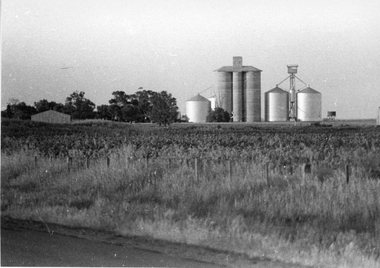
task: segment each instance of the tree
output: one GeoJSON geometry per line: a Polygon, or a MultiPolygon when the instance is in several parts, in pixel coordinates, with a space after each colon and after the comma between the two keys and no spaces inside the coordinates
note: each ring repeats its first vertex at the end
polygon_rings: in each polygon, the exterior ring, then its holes
{"type": "Polygon", "coordinates": [[[216,107],[215,110],[210,112],[206,119],[207,122],[229,122],[230,120],[230,114],[222,108],[220,107],[216,107]]]}
{"type": "Polygon", "coordinates": [[[112,120],[113,118],[110,107],[110,105],[99,105],[101,106],[97,106],[96,118],[106,120],[112,120]]]}
{"type": "Polygon", "coordinates": [[[118,121],[122,121],[122,117],[121,110],[122,108],[116,105],[109,105],[107,109],[107,110],[110,114],[111,116],[111,120],[118,121]]]}
{"type": "Polygon", "coordinates": [[[149,121],[157,123],[164,126],[168,125],[176,120],[178,114],[176,100],[172,95],[164,91],[160,93],[149,90],[144,90],[141,88],[134,94],[129,95],[122,91],[116,91],[112,93],[113,97],[109,102],[112,115],[114,120],[132,122],[145,122],[149,121]]]}
{"type": "Polygon", "coordinates": [[[151,110],[149,116],[152,122],[157,124],[166,126],[169,125],[176,120],[178,113],[178,108],[176,104],[176,100],[171,94],[166,92],[165,90],[160,93],[154,92],[151,98],[152,109],[151,110]]]}
{"type": "Polygon", "coordinates": [[[38,113],[50,110],[53,110],[59,112],[63,112],[64,110],[64,105],[60,103],[57,103],[53,101],[49,102],[48,100],[44,99],[37,102],[34,102],[34,105],[38,113]]]}
{"type": "Polygon", "coordinates": [[[8,100],[8,104],[12,106],[17,104],[20,103],[19,99],[13,98],[12,98],[8,100]]]}
{"type": "Polygon", "coordinates": [[[139,122],[143,122],[150,121],[149,117],[151,113],[152,109],[152,105],[151,100],[154,94],[154,92],[150,90],[144,90],[141,88],[142,87],[138,88],[143,90],[138,91],[135,93],[138,100],[138,116],[137,121],[139,122]]]}
{"type": "Polygon", "coordinates": [[[137,106],[130,103],[121,108],[121,111],[123,119],[124,120],[131,123],[134,121],[136,121],[136,115],[138,114],[138,110],[137,106]]]}
{"type": "Polygon", "coordinates": [[[6,112],[6,117],[8,118],[12,118],[13,113],[12,110],[11,106],[8,102],[6,112]]]}
{"type": "Polygon", "coordinates": [[[81,91],[81,92],[75,91],[77,92],[73,92],[70,96],[66,98],[66,102],[64,108],[65,113],[67,113],[71,115],[73,119],[90,119],[95,117],[94,108],[95,110],[95,104],[91,101],[88,99],[84,98],[85,93],[81,91]]]}
{"type": "Polygon", "coordinates": [[[116,105],[120,107],[121,107],[127,104],[130,97],[123,91],[116,91],[111,94],[114,96],[113,99],[109,100],[109,103],[112,105],[116,105]]]}
{"type": "Polygon", "coordinates": [[[129,95],[127,94],[123,91],[116,91],[111,94],[114,96],[109,102],[115,117],[119,121],[125,121],[130,122],[137,121],[137,120],[139,113],[138,106],[139,102],[137,97],[135,94],[129,95]]]}
{"type": "Polygon", "coordinates": [[[9,103],[7,105],[7,109],[4,115],[9,118],[24,119],[31,119],[31,116],[37,113],[36,109],[32,106],[26,105],[26,103],[24,102],[19,102],[19,101],[15,99],[11,99],[9,103]]]}

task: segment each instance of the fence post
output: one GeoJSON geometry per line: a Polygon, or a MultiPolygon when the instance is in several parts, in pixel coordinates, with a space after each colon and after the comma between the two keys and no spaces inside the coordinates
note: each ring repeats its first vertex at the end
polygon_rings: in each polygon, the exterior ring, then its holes
{"type": "Polygon", "coordinates": [[[265,173],[266,183],[268,186],[269,176],[269,163],[266,163],[265,166],[265,173]]]}
{"type": "Polygon", "coordinates": [[[195,179],[198,180],[198,158],[195,158],[195,179]]]}
{"type": "Polygon", "coordinates": [[[70,162],[71,158],[69,155],[67,158],[67,163],[68,171],[70,171],[70,170],[71,164],[70,166],[71,162],[70,164],[71,160],[70,162]]]}
{"type": "Polygon", "coordinates": [[[88,170],[90,165],[90,161],[89,157],[86,157],[86,167],[88,170]]]}
{"type": "Polygon", "coordinates": [[[305,181],[307,174],[311,174],[311,164],[304,164],[302,168],[302,176],[305,181]]]}
{"type": "Polygon", "coordinates": [[[149,165],[149,157],[147,154],[146,159],[146,166],[148,169],[149,165]]]}
{"type": "Polygon", "coordinates": [[[38,164],[38,159],[36,155],[34,157],[34,163],[36,167],[38,164]]]}
{"type": "Polygon", "coordinates": [[[349,182],[349,166],[350,165],[346,164],[346,169],[345,167],[346,171],[346,181],[348,185],[349,182]]]}
{"type": "Polygon", "coordinates": [[[110,158],[111,157],[107,156],[107,168],[109,168],[110,164],[110,158]]]}

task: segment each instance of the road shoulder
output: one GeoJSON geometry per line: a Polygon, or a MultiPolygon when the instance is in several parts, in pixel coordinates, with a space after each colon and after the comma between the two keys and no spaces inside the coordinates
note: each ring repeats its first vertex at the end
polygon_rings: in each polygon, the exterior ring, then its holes
{"type": "Polygon", "coordinates": [[[80,238],[93,241],[115,245],[125,246],[149,252],[159,253],[174,257],[211,264],[230,267],[269,267],[273,268],[280,267],[305,267],[303,266],[283,263],[266,258],[256,257],[253,258],[246,255],[226,251],[222,251],[209,248],[183,244],[153,239],[148,237],[132,236],[123,236],[110,232],[88,228],[74,227],[70,227],[52,223],[48,223],[40,221],[15,219],[5,216],[1,216],[1,230],[20,230],[24,229],[53,234],[58,234],[63,236],[80,238]]]}

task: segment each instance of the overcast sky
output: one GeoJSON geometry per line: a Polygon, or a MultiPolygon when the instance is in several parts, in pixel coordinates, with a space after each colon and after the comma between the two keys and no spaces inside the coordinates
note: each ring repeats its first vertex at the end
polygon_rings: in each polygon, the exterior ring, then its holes
{"type": "MultiPolygon", "coordinates": [[[[205,0],[3,0],[1,4],[2,51],[1,72],[1,105],[3,110],[10,98],[16,98],[30,105],[42,99],[64,103],[66,98],[76,90],[85,92],[85,96],[97,105],[108,104],[113,92],[119,90],[134,94],[140,86],[147,90],[159,91],[166,90],[176,98],[181,112],[185,114],[185,102],[199,92],[207,98],[216,90],[215,68],[232,65],[232,56],[243,56],[243,65],[253,66],[262,70],[262,107],[264,103],[264,93],[288,76],[286,65],[299,64],[298,77],[322,94],[322,116],[326,116],[328,110],[336,110],[338,118],[375,118],[380,104],[380,0],[308,0],[243,0],[239,1],[205,0]]],[[[289,89],[288,80],[281,88],[289,89]]],[[[297,83],[298,90],[304,88],[303,84],[297,83]]]]}

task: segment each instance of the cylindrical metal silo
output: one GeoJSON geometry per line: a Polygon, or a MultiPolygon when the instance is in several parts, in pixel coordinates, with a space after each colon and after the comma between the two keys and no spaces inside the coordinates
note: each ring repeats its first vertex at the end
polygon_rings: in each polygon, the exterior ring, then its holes
{"type": "Polygon", "coordinates": [[[207,98],[211,103],[211,110],[215,110],[216,104],[216,96],[210,96],[212,97],[207,98]]]}
{"type": "Polygon", "coordinates": [[[243,91],[243,87],[242,72],[233,72],[233,78],[232,82],[233,86],[232,96],[233,100],[233,108],[232,106],[233,114],[233,121],[236,122],[241,122],[242,120],[242,103],[243,99],[242,97],[243,91]]]}
{"type": "Polygon", "coordinates": [[[322,111],[322,106],[321,93],[309,87],[307,87],[307,88],[297,93],[297,118],[302,121],[317,121],[321,120],[322,116],[322,111]]]}
{"type": "Polygon", "coordinates": [[[230,72],[217,72],[217,106],[222,108],[230,113],[232,110],[232,73],[230,72]]]}
{"type": "Polygon", "coordinates": [[[186,114],[189,119],[189,122],[199,123],[203,123],[206,122],[206,119],[211,109],[211,102],[207,99],[199,94],[198,94],[186,102],[186,114]]]}
{"type": "Polygon", "coordinates": [[[265,121],[270,122],[281,121],[285,121],[289,120],[288,111],[289,113],[289,93],[286,91],[278,87],[275,87],[265,93],[265,121]]]}
{"type": "Polygon", "coordinates": [[[261,122],[261,73],[259,70],[258,72],[254,72],[254,83],[253,100],[254,104],[253,109],[254,109],[253,118],[254,122],[261,122]]]}

